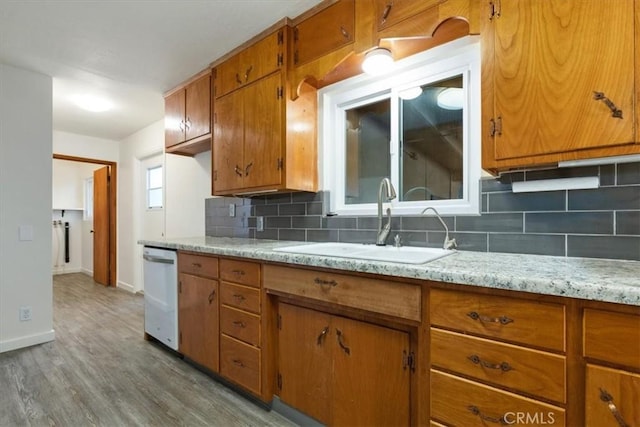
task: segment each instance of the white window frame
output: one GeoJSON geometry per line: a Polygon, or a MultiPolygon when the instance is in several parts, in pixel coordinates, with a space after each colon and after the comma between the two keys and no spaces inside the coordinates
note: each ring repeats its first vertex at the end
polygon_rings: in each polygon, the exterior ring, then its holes
{"type": "Polygon", "coordinates": [[[463,87],[466,104],[463,110],[463,166],[464,170],[463,197],[459,199],[399,202],[398,198],[390,202],[394,215],[416,215],[429,206],[436,208],[442,215],[480,215],[481,137],[480,49],[478,36],[468,36],[412,56],[396,63],[396,71],[381,77],[373,77],[362,74],[319,90],[319,139],[320,143],[319,170],[321,174],[322,189],[328,193],[328,212],[341,215],[377,215],[377,203],[345,204],[345,167],[346,163],[345,110],[391,97],[391,135],[390,148],[391,160],[390,179],[395,188],[399,189],[400,171],[398,158],[399,138],[399,102],[398,92],[411,87],[439,81],[458,75],[463,75],[463,87]]]}
{"type": "Polygon", "coordinates": [[[160,210],[164,208],[165,201],[164,168],[162,164],[158,164],[146,168],[146,193],[145,191],[146,199],[146,209],[155,211],[160,210]],[[162,182],[160,187],[150,187],[150,172],[157,169],[161,169],[162,182]],[[162,206],[150,206],[150,191],[160,189],[162,190],[162,206]]]}

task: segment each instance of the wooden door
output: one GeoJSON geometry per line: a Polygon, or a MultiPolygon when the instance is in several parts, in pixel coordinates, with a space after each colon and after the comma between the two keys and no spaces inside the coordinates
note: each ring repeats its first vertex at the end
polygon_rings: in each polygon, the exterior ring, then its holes
{"type": "Polygon", "coordinates": [[[330,340],[334,347],[333,397],[332,425],[364,426],[408,426],[410,421],[410,368],[404,364],[410,350],[408,333],[355,320],[333,316],[330,340]]]}
{"type": "Polygon", "coordinates": [[[183,355],[214,372],[219,372],[219,304],[218,281],[188,274],[180,273],[179,278],[179,296],[178,300],[179,320],[179,350],[183,355]]]}
{"type": "Polygon", "coordinates": [[[634,141],[634,48],[634,0],[603,1],[599,0],[548,0],[502,0],[500,14],[493,19],[495,42],[493,82],[495,94],[495,118],[501,117],[501,129],[495,142],[495,159],[505,159],[629,143],[634,141]],[[616,117],[603,99],[596,99],[595,92],[601,93],[620,110],[622,117],[616,117]]]}
{"type": "Polygon", "coordinates": [[[207,134],[211,132],[211,82],[210,75],[208,74],[188,85],[186,89],[185,102],[186,106],[185,117],[186,125],[185,140],[189,140],[207,134]]]}
{"type": "Polygon", "coordinates": [[[110,270],[110,199],[110,166],[105,166],[94,171],[93,176],[93,277],[94,281],[100,284],[107,286],[111,285],[110,270]]]}
{"type": "Polygon", "coordinates": [[[233,92],[216,100],[214,119],[214,134],[212,158],[212,177],[213,194],[224,194],[231,190],[243,188],[244,169],[243,165],[244,145],[244,123],[243,100],[243,90],[233,92]]]}
{"type": "Polygon", "coordinates": [[[283,117],[284,96],[280,73],[276,73],[253,84],[244,89],[245,133],[244,154],[244,188],[267,187],[275,187],[280,185],[282,181],[283,163],[283,117]]]}
{"type": "Polygon", "coordinates": [[[640,375],[624,371],[591,365],[587,365],[586,376],[585,403],[586,407],[585,414],[587,426],[614,427],[623,425],[632,426],[640,425],[640,375]]]}
{"type": "Polygon", "coordinates": [[[170,147],[184,141],[185,139],[185,91],[182,88],[165,98],[165,147],[170,147]]]}
{"type": "Polygon", "coordinates": [[[291,305],[280,303],[278,308],[281,319],[281,326],[278,337],[279,341],[279,371],[281,387],[279,396],[282,401],[325,424],[331,424],[331,396],[329,388],[331,383],[331,358],[335,335],[330,329],[330,315],[312,310],[291,305]]]}

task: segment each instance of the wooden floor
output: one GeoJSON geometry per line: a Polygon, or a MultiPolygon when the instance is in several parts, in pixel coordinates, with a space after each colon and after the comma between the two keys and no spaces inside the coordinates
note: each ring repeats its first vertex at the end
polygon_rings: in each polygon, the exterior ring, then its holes
{"type": "Polygon", "coordinates": [[[87,276],[78,273],[54,276],[53,286],[55,342],[0,354],[0,426],[174,426],[292,426],[291,422],[274,412],[268,412],[241,397],[159,346],[143,339],[143,298],[118,289],[106,288],[96,284],[87,276]]]}

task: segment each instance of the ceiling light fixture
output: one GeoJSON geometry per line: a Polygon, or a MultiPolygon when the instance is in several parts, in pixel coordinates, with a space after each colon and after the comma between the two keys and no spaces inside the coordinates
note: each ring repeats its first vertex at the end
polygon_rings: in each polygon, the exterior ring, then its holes
{"type": "Polygon", "coordinates": [[[366,54],[362,66],[362,70],[366,73],[373,76],[384,74],[392,70],[394,62],[391,52],[389,50],[382,48],[375,48],[366,54]]]}
{"type": "Polygon", "coordinates": [[[400,91],[398,95],[401,99],[406,100],[410,100],[414,99],[418,97],[422,94],[423,90],[421,86],[416,86],[400,91]]]}
{"type": "Polygon", "coordinates": [[[464,106],[464,92],[462,88],[449,87],[443,90],[437,95],[437,105],[441,108],[448,110],[461,110],[464,106]]]}
{"type": "Polygon", "coordinates": [[[85,94],[83,95],[76,95],[72,97],[72,100],[76,105],[85,110],[93,112],[102,112],[107,111],[113,108],[113,104],[108,100],[104,98],[99,97],[92,95],[85,94]]]}

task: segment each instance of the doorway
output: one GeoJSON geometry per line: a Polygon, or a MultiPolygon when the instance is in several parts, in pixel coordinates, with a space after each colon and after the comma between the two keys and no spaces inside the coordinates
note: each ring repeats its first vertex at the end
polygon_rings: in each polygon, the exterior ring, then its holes
{"type": "Polygon", "coordinates": [[[116,220],[117,178],[117,162],[57,154],[52,154],[55,159],[102,165],[105,166],[94,171],[94,205],[93,252],[93,271],[94,281],[106,286],[115,287],[117,282],[116,272],[117,262],[116,220]]]}

